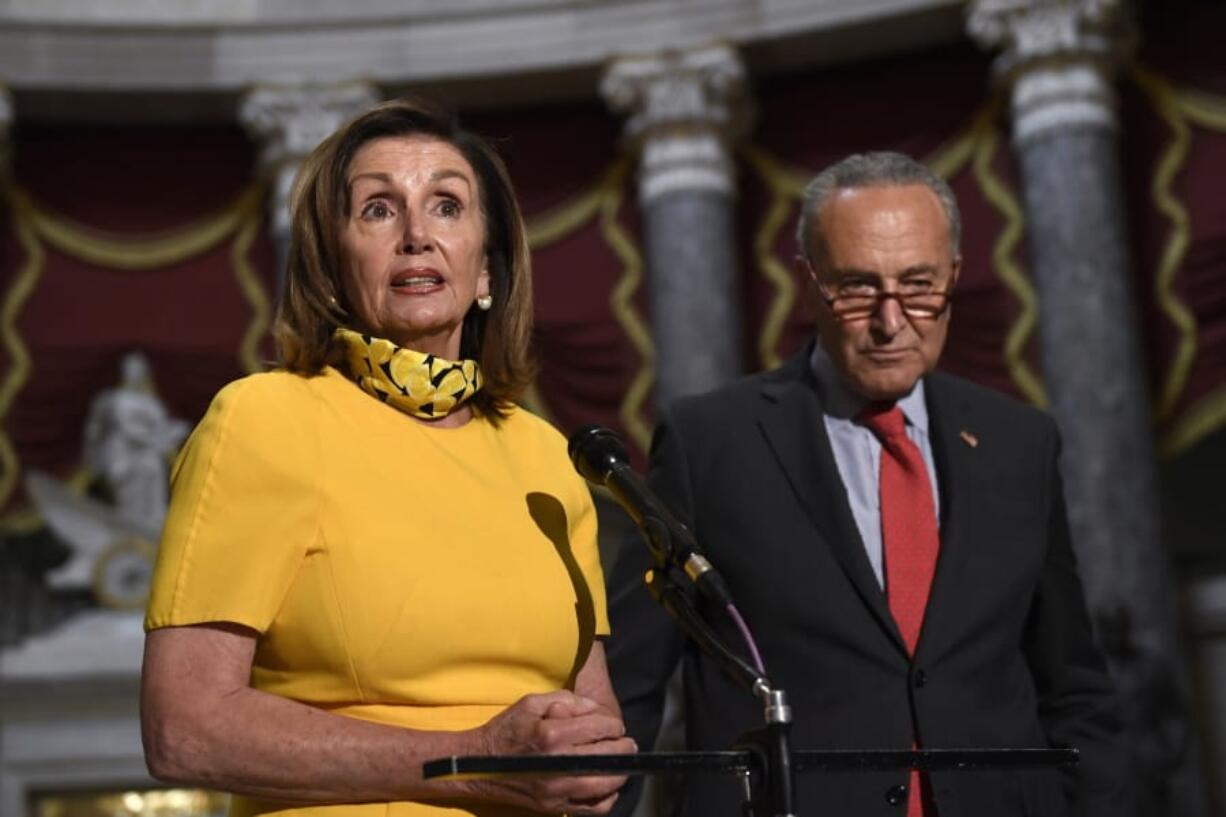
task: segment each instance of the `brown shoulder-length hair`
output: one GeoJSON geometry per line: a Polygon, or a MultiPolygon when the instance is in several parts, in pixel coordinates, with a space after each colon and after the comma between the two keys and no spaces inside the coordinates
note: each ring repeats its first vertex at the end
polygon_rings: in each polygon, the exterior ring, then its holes
{"type": "Polygon", "coordinates": [[[323,141],[305,160],[297,176],[291,197],[291,233],[285,281],[274,330],[281,366],[304,375],[317,374],[325,365],[338,363],[344,357],[332,335],[338,326],[346,325],[349,312],[340,278],[344,264],[339,233],[350,206],[347,176],[351,161],[362,146],[379,138],[425,135],[447,142],[463,155],[475,172],[485,228],[485,246],[493,305],[487,312],[472,305],[462,323],[461,356],[478,361],[486,383],[470,402],[476,412],[497,422],[532,380],[536,370],[529,352],[533,312],[530,260],[524,224],[505,165],[487,141],[461,128],[454,114],[433,102],[421,98],[407,97],[382,103],[349,122],[323,141]]]}

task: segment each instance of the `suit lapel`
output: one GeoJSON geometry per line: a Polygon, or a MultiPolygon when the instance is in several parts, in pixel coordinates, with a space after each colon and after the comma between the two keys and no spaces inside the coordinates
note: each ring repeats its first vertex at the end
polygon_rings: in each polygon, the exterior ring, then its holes
{"type": "Polygon", "coordinates": [[[956,399],[939,374],[925,380],[925,390],[929,413],[929,434],[939,483],[941,507],[940,552],[917,652],[921,655],[930,655],[942,641],[942,635],[957,613],[958,587],[963,566],[969,554],[966,532],[976,505],[974,492],[982,477],[978,433],[965,405],[956,399]]]}
{"type": "Polygon", "coordinates": [[[905,653],[905,648],[869,561],[846,497],[824,424],[820,399],[808,368],[808,355],[799,355],[794,359],[763,387],[763,407],[758,419],[759,426],[802,507],[836,557],[848,579],[881,626],[905,653]]]}

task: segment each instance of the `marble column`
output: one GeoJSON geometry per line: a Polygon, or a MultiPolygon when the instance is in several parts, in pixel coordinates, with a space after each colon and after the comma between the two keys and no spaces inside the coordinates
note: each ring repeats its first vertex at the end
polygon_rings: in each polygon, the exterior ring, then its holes
{"type": "MultiPolygon", "coordinates": [[[[21,640],[29,629],[27,620],[31,593],[36,584],[26,563],[26,555],[12,537],[0,531],[0,650],[21,640]]],[[[14,115],[14,110],[10,92],[0,84],[0,179],[6,177],[10,170],[11,153],[9,135],[14,115]]]]}
{"type": "Polygon", "coordinates": [[[1170,556],[1161,538],[1146,361],[1139,344],[1120,165],[1113,83],[1115,66],[1131,45],[1126,11],[1119,0],[977,0],[968,9],[968,31],[982,44],[1003,49],[996,66],[999,79],[1011,89],[1013,146],[1021,169],[1031,264],[1040,302],[1039,338],[1050,408],[1063,433],[1062,469],[1072,531],[1091,613],[1121,693],[1132,753],[1135,815],[1202,814],[1193,735],[1187,718],[1170,556]]]}
{"type": "Polygon", "coordinates": [[[600,89],[612,109],[629,114],[625,132],[628,143],[639,152],[638,192],[644,225],[651,320],[657,352],[656,401],[661,406],[680,396],[712,389],[740,375],[743,369],[742,320],[734,236],[735,172],[730,147],[747,122],[744,67],[735,51],[726,45],[618,60],[606,70],[600,89]]]}
{"type": "MultiPolygon", "coordinates": [[[[737,53],[727,45],[623,59],[611,63],[602,80],[601,91],[612,110],[628,114],[625,141],[639,155],[638,190],[647,260],[648,297],[656,356],[655,401],[664,407],[680,396],[707,391],[728,382],[743,373],[742,313],[738,283],[735,226],[735,172],[731,146],[748,124],[748,108],[744,68],[737,53]]],[[[670,683],[656,745],[657,750],[684,748],[684,711],[679,669],[670,683]]],[[[646,778],[631,784],[644,786],[634,817],[649,817],[670,812],[680,794],[675,780],[646,778]]],[[[602,539],[602,549],[640,546],[637,542],[602,539]]],[[[602,521],[620,514],[599,504],[602,521]]]]}
{"type": "Polygon", "coordinates": [[[301,162],[320,142],[346,121],[379,102],[381,97],[371,85],[361,82],[332,85],[264,86],[253,88],[242,100],[239,115],[242,125],[260,145],[260,166],[272,179],[272,195],[269,201],[269,217],[276,254],[279,287],[283,279],[290,235],[289,200],[294,179],[301,162]]]}

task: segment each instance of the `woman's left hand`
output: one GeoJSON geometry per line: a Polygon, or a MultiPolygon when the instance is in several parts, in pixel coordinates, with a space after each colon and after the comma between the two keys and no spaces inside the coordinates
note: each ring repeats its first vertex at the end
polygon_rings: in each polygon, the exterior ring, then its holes
{"type": "MultiPolygon", "coordinates": [[[[526,696],[479,729],[482,752],[489,754],[626,754],[638,751],[635,742],[625,735],[619,707],[608,679],[602,643],[597,642],[576,679],[575,692],[564,691],[526,696]]],[[[604,815],[611,809],[626,778],[622,776],[601,775],[578,777],[512,777],[475,782],[480,796],[509,801],[548,813],[565,813],[575,815],[604,815]]]]}

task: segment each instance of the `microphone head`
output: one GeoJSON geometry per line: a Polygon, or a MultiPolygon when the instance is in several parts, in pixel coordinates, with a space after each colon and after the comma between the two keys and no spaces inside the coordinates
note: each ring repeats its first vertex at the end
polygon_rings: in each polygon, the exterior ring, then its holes
{"type": "Polygon", "coordinates": [[[588,425],[571,434],[568,443],[568,454],[578,473],[590,482],[603,486],[616,466],[628,464],[627,453],[619,437],[610,429],[596,425],[588,425]]]}

